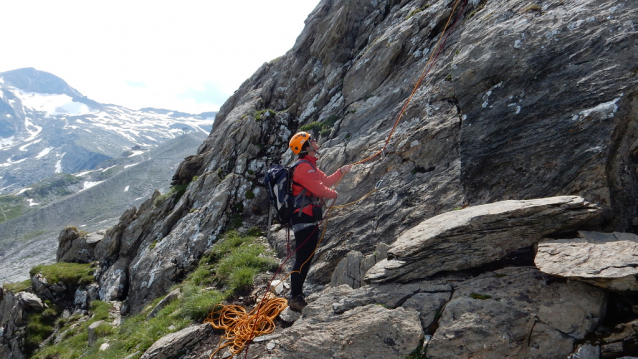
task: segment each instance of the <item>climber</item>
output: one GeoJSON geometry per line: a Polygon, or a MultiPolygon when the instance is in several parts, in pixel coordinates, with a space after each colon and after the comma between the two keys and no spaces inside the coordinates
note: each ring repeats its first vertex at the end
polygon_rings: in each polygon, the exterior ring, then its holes
{"type": "Polygon", "coordinates": [[[298,163],[294,170],[292,185],[292,195],[303,200],[298,202],[298,206],[291,218],[291,223],[297,248],[295,261],[291,278],[291,298],[288,306],[293,310],[300,312],[307,305],[302,290],[303,284],[308,273],[314,252],[318,244],[319,232],[317,227],[322,218],[322,210],[323,199],[337,199],[337,192],[329,188],[338,182],[344,174],[348,173],[351,169],[350,165],[343,166],[329,176],[316,167],[317,153],[320,148],[316,141],[309,133],[299,132],[293,136],[289,143],[290,150],[300,157],[298,163]]]}

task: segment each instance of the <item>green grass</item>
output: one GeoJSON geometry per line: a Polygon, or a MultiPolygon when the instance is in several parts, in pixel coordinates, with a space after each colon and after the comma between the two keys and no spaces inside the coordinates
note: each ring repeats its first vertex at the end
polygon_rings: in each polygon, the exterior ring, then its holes
{"type": "Polygon", "coordinates": [[[68,189],[69,186],[77,184],[82,181],[82,178],[67,174],[61,173],[33,185],[26,191],[24,192],[24,196],[31,198],[43,198],[51,195],[58,196],[65,196],[73,193],[74,192],[68,189]]]}
{"type": "Polygon", "coordinates": [[[185,185],[178,185],[171,187],[169,191],[163,194],[162,194],[155,199],[153,203],[155,208],[163,204],[169,197],[175,193],[177,193],[175,200],[175,204],[177,202],[186,191],[188,184],[185,185]]]}
{"type": "Polygon", "coordinates": [[[471,298],[476,299],[483,300],[490,299],[493,298],[489,295],[486,295],[474,293],[471,293],[470,296],[471,298]]]}
{"type": "Polygon", "coordinates": [[[421,339],[419,346],[412,352],[407,356],[406,355],[406,359],[427,359],[427,356],[423,353],[423,349],[424,339],[421,339]]]}
{"type": "Polygon", "coordinates": [[[50,265],[40,265],[33,267],[30,271],[30,276],[33,276],[40,272],[46,278],[47,282],[52,284],[55,283],[62,282],[66,284],[77,285],[85,285],[94,281],[94,271],[89,264],[67,263],[61,262],[50,265]]]}
{"type": "Polygon", "coordinates": [[[329,135],[334,125],[338,119],[337,115],[333,114],[328,117],[325,121],[315,122],[299,127],[301,131],[319,133],[320,136],[325,136],[329,135]]]}
{"type": "Polygon", "coordinates": [[[271,109],[263,109],[265,110],[261,110],[253,112],[252,117],[257,121],[261,121],[264,117],[265,114],[267,114],[272,117],[273,115],[274,117],[277,113],[277,112],[271,109]]]}
{"type": "MultiPolygon", "coordinates": [[[[60,328],[57,335],[64,335],[64,339],[57,344],[53,345],[49,345],[36,352],[31,358],[36,359],[76,359],[83,355],[88,349],[88,327],[95,322],[109,319],[109,314],[110,304],[100,301],[92,301],[90,311],[90,319],[82,323],[78,322],[79,316],[72,317],[67,320],[57,318],[56,323],[60,328]],[[75,328],[71,329],[74,324],[75,328]]],[[[97,329],[98,337],[111,335],[116,331],[112,328],[107,324],[102,324],[97,329]]],[[[27,328],[28,334],[27,340],[39,343],[52,333],[42,337],[43,332],[30,332],[27,328]]],[[[31,325],[31,320],[28,324],[31,325]]],[[[99,356],[92,356],[96,358],[99,356]]]]}
{"type": "MultiPolygon", "coordinates": [[[[110,304],[98,301],[92,302],[92,318],[71,331],[69,335],[57,344],[47,346],[34,354],[33,359],[76,359],[80,357],[90,359],[120,359],[139,351],[138,359],[152,344],[165,335],[182,329],[195,322],[201,322],[216,306],[252,286],[253,276],[261,271],[274,268],[278,263],[273,259],[261,256],[267,250],[264,245],[258,242],[256,236],[245,235],[233,231],[225,233],[211,249],[209,253],[201,258],[197,268],[187,276],[184,281],[173,288],[181,288],[183,295],[166,306],[153,318],[147,318],[148,310],[156,305],[163,297],[158,298],[147,306],[148,309],[136,315],[125,318],[121,326],[113,329],[108,325],[100,325],[97,330],[98,341],[95,347],[89,349],[87,329],[90,324],[98,320],[107,320],[110,304]],[[99,346],[107,340],[111,346],[107,351],[99,351],[99,346]]],[[[61,319],[57,321],[61,334],[77,322],[77,318],[71,318],[66,321],[61,319]]],[[[39,337],[33,336],[33,340],[44,340],[49,332],[41,331],[39,337]]],[[[258,229],[251,229],[252,233],[262,232],[258,229]]],[[[44,330],[51,330],[51,324],[44,330]]]]}
{"type": "Polygon", "coordinates": [[[26,335],[24,343],[24,352],[28,356],[36,350],[37,350],[40,344],[53,333],[56,320],[60,313],[58,308],[48,303],[47,303],[49,307],[40,313],[32,313],[28,314],[26,319],[27,323],[26,330],[26,335]]]}
{"type": "Polygon", "coordinates": [[[9,291],[15,293],[17,293],[25,290],[31,286],[31,279],[20,282],[12,283],[5,283],[3,284],[3,288],[5,291],[9,291]]]}
{"type": "Polygon", "coordinates": [[[26,212],[28,208],[25,201],[22,197],[10,195],[4,195],[0,197],[0,223],[4,222],[9,220],[20,216],[26,212]]]}

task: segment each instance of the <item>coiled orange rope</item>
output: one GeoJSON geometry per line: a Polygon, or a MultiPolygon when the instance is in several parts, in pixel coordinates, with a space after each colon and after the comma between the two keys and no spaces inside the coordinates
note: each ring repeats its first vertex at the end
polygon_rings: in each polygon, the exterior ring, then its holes
{"type": "Polygon", "coordinates": [[[223,306],[218,310],[213,310],[208,316],[204,323],[209,323],[216,329],[222,329],[226,330],[225,335],[220,338],[220,342],[216,351],[211,354],[210,358],[223,349],[230,346],[229,350],[233,356],[237,354],[243,350],[247,342],[258,336],[271,333],[275,330],[274,319],[287,307],[287,303],[286,299],[278,298],[273,294],[268,292],[259,304],[248,314],[243,307],[236,305],[231,305],[223,306]],[[222,344],[225,339],[226,342],[222,344]]]}
{"type": "MultiPolygon", "coordinates": [[[[224,348],[230,346],[231,358],[243,350],[255,337],[273,332],[275,328],[274,320],[287,306],[287,299],[277,298],[270,291],[270,284],[264,296],[259,304],[248,314],[243,307],[234,305],[220,306],[211,312],[204,322],[209,323],[216,329],[224,329],[227,333],[220,338],[217,350],[211,354],[210,358],[224,348]]],[[[368,157],[351,164],[351,166],[362,164],[384,154],[389,142],[414,95],[431,69],[450,33],[446,33],[449,25],[458,6],[463,2],[465,2],[452,27],[456,24],[464,10],[468,0],[456,0],[451,13],[432,53],[412,91],[399,113],[382,149],[368,157]]],[[[378,185],[361,198],[355,201],[339,206],[334,206],[335,200],[329,208],[324,218],[317,226],[326,221],[317,245],[310,257],[311,259],[324,237],[328,222],[333,208],[344,208],[360,202],[371,195],[378,189],[378,185]]],[[[273,281],[287,261],[295,254],[296,250],[286,258],[273,277],[273,281]]],[[[289,272],[284,278],[282,282],[293,273],[289,272]]],[[[343,177],[334,185],[336,189],[343,177]]],[[[307,264],[308,260],[302,264],[301,268],[307,264]]]]}

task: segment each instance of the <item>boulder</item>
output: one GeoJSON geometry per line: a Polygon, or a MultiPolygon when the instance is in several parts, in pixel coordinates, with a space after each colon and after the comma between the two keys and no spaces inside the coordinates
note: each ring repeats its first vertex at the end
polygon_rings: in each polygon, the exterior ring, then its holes
{"type": "MultiPolygon", "coordinates": [[[[292,326],[282,331],[282,335],[278,340],[277,346],[271,346],[269,354],[263,357],[273,359],[294,358],[298,359],[307,358],[357,358],[404,358],[416,348],[423,337],[423,333],[417,311],[402,308],[388,309],[380,305],[372,304],[355,308],[340,314],[335,314],[332,310],[332,303],[329,292],[325,300],[318,300],[308,305],[303,311],[303,316],[292,326]]],[[[346,290],[342,286],[329,290],[334,296],[346,290]]]]}
{"type": "Polygon", "coordinates": [[[543,272],[554,276],[578,279],[606,289],[621,291],[629,290],[638,292],[638,257],[634,254],[638,253],[638,235],[631,233],[604,233],[580,231],[579,238],[554,240],[550,239],[539,242],[537,254],[534,261],[536,266],[543,272]]]}
{"type": "Polygon", "coordinates": [[[88,328],[88,346],[91,347],[95,346],[97,342],[98,337],[97,336],[97,329],[100,325],[107,324],[103,321],[101,320],[99,321],[93,322],[88,328]]]}
{"type": "Polygon", "coordinates": [[[44,305],[41,299],[32,293],[26,292],[13,293],[9,291],[4,293],[3,297],[0,301],[0,358],[7,359],[26,359],[23,349],[24,339],[26,335],[26,320],[28,312],[39,312],[44,309],[44,305]]]}
{"type": "Polygon", "coordinates": [[[606,304],[606,295],[602,290],[582,282],[560,283],[552,282],[550,277],[542,273],[533,267],[509,267],[482,275],[457,284],[451,299],[444,308],[436,330],[427,349],[428,359],[477,357],[496,358],[516,357],[551,358],[565,357],[571,353],[575,342],[584,338],[595,329],[603,317],[606,304]]]}
{"type": "Polygon", "coordinates": [[[208,324],[203,324],[199,325],[193,325],[176,332],[168,334],[158,340],[148,349],[144,353],[139,359],[166,359],[171,358],[180,353],[187,352],[189,348],[202,341],[207,339],[212,334],[212,327],[208,324]]]}
{"type": "Polygon", "coordinates": [[[181,162],[172,179],[171,186],[181,185],[185,185],[191,182],[192,178],[196,175],[201,168],[203,164],[203,160],[204,156],[200,154],[201,155],[192,155],[185,158],[183,162],[181,162]]]}
{"type": "Polygon", "coordinates": [[[578,196],[563,196],[531,200],[512,200],[477,206],[446,213],[426,220],[402,234],[391,246],[388,252],[388,259],[380,261],[366,273],[365,280],[376,283],[394,280],[403,282],[427,277],[442,271],[455,271],[477,267],[502,258],[512,251],[535,244],[546,235],[568,229],[592,219],[599,213],[599,209],[578,196]]]}
{"type": "Polygon", "coordinates": [[[181,297],[182,293],[180,288],[177,288],[168,294],[149,312],[147,316],[149,319],[155,317],[159,312],[162,309],[167,305],[173,301],[181,297]]]}
{"type": "Polygon", "coordinates": [[[44,310],[44,305],[42,299],[36,295],[32,293],[28,292],[20,292],[15,294],[15,298],[21,303],[24,309],[38,312],[44,310]]]}
{"type": "Polygon", "coordinates": [[[58,248],[56,254],[56,262],[90,263],[96,259],[94,251],[97,244],[101,241],[104,236],[104,232],[90,233],[86,234],[81,232],[75,227],[67,227],[61,231],[58,238],[58,248]]]}

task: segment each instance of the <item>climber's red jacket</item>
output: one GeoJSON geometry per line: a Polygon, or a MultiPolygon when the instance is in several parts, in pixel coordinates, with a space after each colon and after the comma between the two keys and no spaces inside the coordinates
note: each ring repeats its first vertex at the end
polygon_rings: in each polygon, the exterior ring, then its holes
{"type": "MultiPolygon", "coordinates": [[[[293,175],[293,183],[292,188],[293,196],[299,195],[305,187],[306,191],[305,196],[315,196],[320,198],[333,199],[337,197],[337,192],[329,188],[337,183],[343,175],[340,170],[335,171],[332,175],[328,176],[316,167],[317,158],[312,156],[304,156],[303,160],[311,162],[315,167],[314,169],[309,163],[303,162],[296,166],[293,175]]],[[[303,208],[303,213],[312,216],[312,209],[313,205],[309,205],[303,208]]],[[[300,210],[295,210],[296,213],[300,210]]]]}

